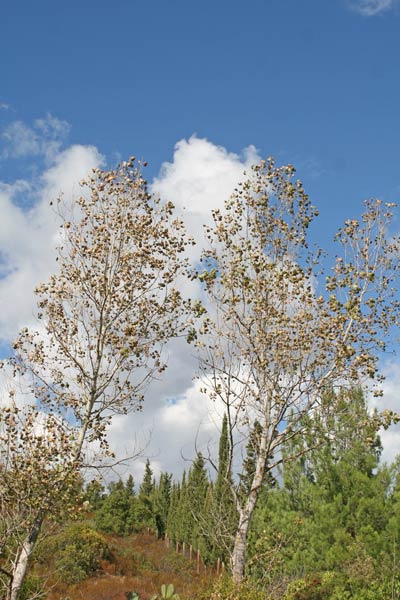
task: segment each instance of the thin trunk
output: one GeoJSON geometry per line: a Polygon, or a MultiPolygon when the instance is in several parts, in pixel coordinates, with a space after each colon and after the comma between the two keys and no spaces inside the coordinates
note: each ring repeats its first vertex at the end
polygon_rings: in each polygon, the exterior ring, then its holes
{"type": "Polygon", "coordinates": [[[35,520],[29,534],[26,538],[23,544],[20,552],[18,556],[12,572],[12,579],[10,583],[10,588],[8,596],[8,600],[18,600],[19,595],[24,581],[30,557],[33,551],[43,523],[43,515],[38,515],[35,520]]]}
{"type": "Polygon", "coordinates": [[[247,538],[252,516],[257,503],[258,497],[263,483],[266,470],[267,456],[268,428],[264,423],[264,427],[260,437],[260,443],[251,490],[243,507],[239,508],[239,521],[236,533],[234,546],[231,557],[232,577],[234,582],[238,583],[244,578],[245,572],[246,558],[247,538]]]}
{"type": "Polygon", "coordinates": [[[247,537],[250,520],[251,515],[245,510],[241,512],[238,526],[235,538],[234,546],[231,558],[232,578],[235,583],[239,583],[244,578],[245,570],[247,537]]]}

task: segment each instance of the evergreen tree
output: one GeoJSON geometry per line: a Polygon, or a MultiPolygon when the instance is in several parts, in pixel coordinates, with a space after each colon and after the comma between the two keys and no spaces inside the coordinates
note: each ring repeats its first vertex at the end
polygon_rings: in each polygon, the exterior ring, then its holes
{"type": "Polygon", "coordinates": [[[228,437],[228,422],[226,412],[223,417],[221,433],[219,441],[218,466],[218,471],[215,486],[215,491],[214,496],[218,502],[224,497],[226,496],[226,491],[232,484],[232,476],[230,460],[230,441],[228,437]]]}
{"type": "Polygon", "coordinates": [[[233,546],[235,532],[237,525],[237,511],[235,499],[233,492],[233,481],[230,460],[230,441],[228,435],[228,422],[227,415],[224,414],[219,444],[218,469],[215,485],[210,484],[206,500],[205,511],[205,518],[208,524],[207,530],[208,554],[214,562],[218,557],[227,563],[233,546]]]}
{"type": "Polygon", "coordinates": [[[179,504],[180,502],[181,486],[179,483],[173,482],[172,489],[170,499],[170,503],[167,520],[166,533],[170,539],[174,542],[179,541],[178,530],[179,504]]]}
{"type": "MultiPolygon", "coordinates": [[[[247,498],[250,492],[256,469],[256,461],[259,451],[260,436],[262,428],[258,420],[254,421],[253,428],[251,429],[246,447],[246,455],[242,465],[242,472],[239,476],[240,483],[239,486],[239,496],[240,500],[247,498]]],[[[275,483],[275,479],[271,472],[267,469],[267,473],[264,475],[263,482],[271,488],[275,483]]],[[[271,459],[271,456],[267,456],[267,461],[271,459]]]]}
{"type": "Polygon", "coordinates": [[[186,524],[186,537],[185,541],[192,544],[196,548],[200,549],[204,546],[203,542],[207,529],[204,517],[205,502],[208,488],[208,478],[204,459],[201,453],[198,453],[189,472],[187,488],[186,506],[188,518],[186,524]]]}
{"type": "Polygon", "coordinates": [[[167,522],[171,499],[172,475],[165,473],[161,473],[159,483],[155,491],[154,498],[154,514],[158,537],[161,538],[165,535],[167,527],[167,522]]]}
{"type": "Polygon", "coordinates": [[[126,484],[126,489],[129,495],[134,496],[135,496],[135,485],[133,476],[130,474],[127,479],[126,484]]]}
{"type": "Polygon", "coordinates": [[[148,527],[153,530],[155,529],[155,523],[153,503],[154,501],[154,491],[153,472],[151,468],[149,459],[147,459],[145,467],[144,477],[139,489],[137,508],[137,522],[140,527],[148,527]]]}
{"type": "MultiPolygon", "coordinates": [[[[330,571],[338,574],[342,580],[351,581],[353,586],[361,586],[380,578],[383,563],[389,564],[390,549],[387,544],[390,508],[390,478],[386,467],[379,468],[380,444],[374,420],[369,414],[361,391],[357,389],[349,391],[347,398],[337,398],[338,410],[324,419],[314,419],[309,425],[309,434],[318,448],[306,457],[301,456],[302,447],[297,437],[296,448],[292,440],[288,453],[299,453],[298,459],[285,464],[282,473],[282,484],[262,497],[262,504],[256,512],[251,535],[251,554],[258,559],[250,560],[250,568],[257,577],[268,577],[275,582],[286,577],[294,578],[302,574],[330,571]]],[[[305,445],[311,440],[304,440],[305,445]]]]}
{"type": "Polygon", "coordinates": [[[98,530],[108,533],[113,533],[119,535],[127,535],[131,533],[134,527],[135,499],[125,486],[121,480],[113,482],[109,485],[109,492],[96,514],[95,521],[98,530]]]}
{"type": "Polygon", "coordinates": [[[97,479],[93,479],[93,480],[87,483],[84,498],[89,503],[91,510],[97,511],[101,506],[104,500],[105,494],[105,489],[101,482],[97,479]]]}

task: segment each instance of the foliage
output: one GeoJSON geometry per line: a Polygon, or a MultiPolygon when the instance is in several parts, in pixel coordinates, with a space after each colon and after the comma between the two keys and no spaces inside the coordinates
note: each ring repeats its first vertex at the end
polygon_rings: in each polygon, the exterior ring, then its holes
{"type": "Polygon", "coordinates": [[[47,546],[47,552],[41,555],[41,559],[42,563],[47,557],[48,562],[54,560],[55,567],[62,581],[69,583],[75,583],[85,579],[99,569],[101,560],[111,558],[110,549],[104,537],[87,525],[83,524],[73,524],[66,529],[49,542],[47,546]]]}
{"type": "Polygon", "coordinates": [[[174,588],[173,584],[169,584],[168,586],[162,583],[160,595],[156,595],[158,594],[152,596],[151,600],[180,600],[180,598],[178,594],[174,592],[174,588]]]}
{"type": "MultiPolygon", "coordinates": [[[[329,271],[323,272],[327,262],[322,251],[309,249],[309,227],[319,212],[311,203],[300,181],[294,180],[295,170],[291,165],[278,168],[271,159],[254,166],[248,179],[239,185],[223,209],[213,211],[213,224],[206,228],[207,245],[202,257],[204,269],[198,274],[211,308],[203,323],[201,336],[197,341],[204,392],[224,404],[230,417],[230,437],[249,438],[255,419],[260,426],[253,478],[247,495],[237,495],[238,521],[232,555],[233,575],[237,582],[244,576],[248,530],[266,475],[284,460],[292,460],[296,455],[283,455],[279,450],[295,436],[302,439],[313,426],[311,416],[335,414],[338,396],[327,391],[356,385],[362,378],[376,381],[375,395],[381,394],[377,364],[380,352],[389,346],[390,336],[398,325],[400,304],[397,295],[399,259],[399,240],[387,234],[392,216],[392,205],[373,200],[366,202],[365,211],[360,220],[348,219],[337,234],[338,253],[329,271]]],[[[387,425],[393,414],[383,415],[382,422],[387,425]]],[[[302,449],[303,454],[315,445],[310,434],[311,445],[302,449]]],[[[231,491],[238,493],[234,484],[231,491]]]]}
{"type": "Polygon", "coordinates": [[[153,505],[155,486],[153,480],[153,472],[151,468],[149,459],[146,460],[145,470],[142,482],[139,489],[137,508],[137,520],[139,528],[143,528],[147,527],[153,530],[155,529],[155,518],[153,505]]]}
{"type": "MultiPolygon", "coordinates": [[[[39,507],[21,529],[25,529],[21,542],[15,546],[15,537],[7,542],[10,564],[11,600],[17,600],[29,560],[41,531],[43,521],[68,493],[65,483],[71,471],[78,471],[86,443],[97,442],[102,453],[112,459],[107,440],[107,431],[113,414],[139,408],[143,401],[143,392],[152,377],[166,369],[160,352],[168,339],[187,330],[188,322],[181,319],[184,301],[174,282],[186,269],[182,254],[188,242],[182,222],[174,217],[172,203],[163,204],[148,192],[141,165],[136,166],[134,157],[112,170],[93,169],[92,173],[82,184],[82,194],[71,207],[61,198],[58,203],[58,212],[62,221],[58,254],[58,272],[37,288],[39,331],[22,328],[13,345],[14,354],[8,363],[15,384],[25,394],[30,394],[47,414],[51,413],[63,423],[68,423],[72,438],[68,449],[60,447],[54,450],[66,468],[58,484],[44,491],[39,507]]],[[[11,401],[15,393],[14,385],[10,390],[11,401]]],[[[37,472],[32,469],[32,481],[37,472]]],[[[38,469],[38,489],[41,481],[38,469]]]]}
{"type": "Polygon", "coordinates": [[[121,480],[109,486],[109,492],[103,500],[100,507],[95,516],[95,523],[97,529],[106,533],[113,533],[119,535],[127,535],[131,533],[134,527],[135,522],[136,500],[130,482],[125,487],[121,480]]]}
{"type": "Polygon", "coordinates": [[[30,574],[25,579],[23,585],[21,589],[21,600],[33,600],[31,599],[40,600],[46,598],[46,594],[44,590],[44,580],[36,575],[30,574]]]}
{"type": "Polygon", "coordinates": [[[202,600],[265,600],[265,591],[259,588],[256,583],[249,580],[244,580],[239,583],[235,583],[230,576],[222,576],[217,579],[204,594],[201,596],[202,600]]]}

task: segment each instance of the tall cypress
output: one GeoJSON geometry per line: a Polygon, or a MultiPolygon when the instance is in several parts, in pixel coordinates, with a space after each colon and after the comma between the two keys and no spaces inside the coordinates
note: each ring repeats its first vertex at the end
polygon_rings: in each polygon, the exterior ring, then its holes
{"type": "Polygon", "coordinates": [[[237,513],[234,495],[232,494],[233,482],[230,460],[230,439],[228,435],[228,422],[227,415],[224,414],[219,445],[218,469],[215,486],[210,486],[210,492],[211,496],[207,504],[208,538],[209,538],[210,556],[212,560],[219,558],[227,562],[233,544],[235,531],[237,523],[237,513]]]}
{"type": "Polygon", "coordinates": [[[161,473],[158,486],[156,487],[154,497],[154,511],[155,525],[156,523],[158,537],[161,538],[165,535],[167,526],[167,521],[171,498],[172,475],[165,473],[161,473]]]}
{"type": "Polygon", "coordinates": [[[137,508],[137,516],[139,527],[149,527],[154,530],[155,524],[153,504],[154,500],[154,491],[153,472],[151,468],[149,459],[147,459],[143,479],[139,489],[137,508]]]}

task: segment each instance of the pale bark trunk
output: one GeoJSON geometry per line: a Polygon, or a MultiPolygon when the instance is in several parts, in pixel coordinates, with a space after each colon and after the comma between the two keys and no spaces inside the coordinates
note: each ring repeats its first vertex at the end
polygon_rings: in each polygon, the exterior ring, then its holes
{"type": "Polygon", "coordinates": [[[249,525],[249,516],[241,514],[235,538],[235,541],[231,559],[232,574],[233,582],[238,583],[243,579],[245,572],[247,536],[249,525]]]}
{"type": "Polygon", "coordinates": [[[38,536],[40,532],[43,520],[42,516],[38,516],[35,520],[29,535],[25,539],[20,552],[13,569],[8,600],[18,600],[18,599],[25,577],[30,557],[34,549],[38,536]]]}
{"type": "Polygon", "coordinates": [[[247,538],[252,516],[255,509],[266,471],[268,435],[268,429],[265,425],[260,437],[259,453],[257,458],[255,472],[250,493],[243,507],[239,508],[239,521],[236,533],[234,547],[231,557],[232,577],[234,582],[238,583],[243,579],[245,574],[246,556],[247,538]]]}

